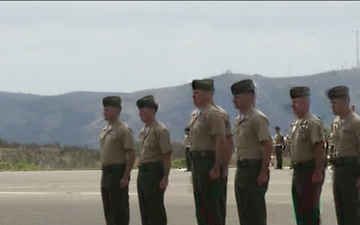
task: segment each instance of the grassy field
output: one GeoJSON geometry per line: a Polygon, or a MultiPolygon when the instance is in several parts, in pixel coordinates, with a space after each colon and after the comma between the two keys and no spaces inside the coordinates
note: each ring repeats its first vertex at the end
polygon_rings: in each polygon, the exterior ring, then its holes
{"type": "MultiPolygon", "coordinates": [[[[52,145],[23,144],[15,143],[9,143],[0,139],[0,171],[25,171],[48,170],[95,170],[101,168],[100,153],[98,149],[88,149],[87,147],[71,146],[61,146],[57,143],[52,145]]],[[[173,151],[172,158],[173,156],[172,168],[186,168],[186,162],[184,156],[184,148],[181,143],[173,142],[173,151]]],[[[136,144],[137,153],[139,152],[137,142],[136,144]]]]}
{"type": "MultiPolygon", "coordinates": [[[[63,167],[55,168],[57,167],[49,168],[44,168],[37,165],[33,163],[19,163],[13,164],[9,162],[0,162],[0,171],[41,171],[62,170],[97,170],[101,167],[63,167]]],[[[182,169],[186,168],[186,162],[185,158],[181,158],[177,159],[173,159],[171,167],[174,169],[182,169]]],[[[231,160],[233,161],[229,164],[231,168],[235,168],[236,166],[235,160],[231,160]]],[[[283,164],[284,167],[288,167],[290,164],[286,159],[283,164]]],[[[135,164],[133,169],[137,169],[137,164],[135,164]]],[[[276,159],[275,162],[276,164],[276,159]]]]}
{"type": "MultiPolygon", "coordinates": [[[[100,158],[100,154],[98,150],[87,149],[86,147],[68,146],[61,147],[58,145],[47,145],[41,146],[34,144],[29,145],[11,144],[1,146],[1,140],[0,143],[0,171],[31,171],[44,170],[42,171],[50,170],[97,170],[101,167],[100,158]]],[[[184,155],[184,150],[182,145],[178,143],[173,143],[172,168],[186,168],[186,161],[184,155]]],[[[236,156],[234,154],[230,163],[230,167],[236,167],[236,156]]],[[[287,155],[284,155],[284,166],[289,166],[289,161],[287,155]]],[[[275,158],[272,159],[272,164],[276,162],[275,158]]],[[[137,168],[136,163],[134,168],[137,168]]]]}
{"type": "MultiPolygon", "coordinates": [[[[72,167],[60,168],[43,168],[33,163],[22,163],[12,164],[8,162],[0,162],[0,171],[44,171],[65,170],[97,170],[101,168],[99,167],[87,167],[89,168],[84,167],[80,168],[78,167],[70,168],[72,167]]],[[[185,159],[183,158],[181,159],[177,159],[173,160],[172,164],[172,168],[177,169],[187,168],[186,167],[185,159]]],[[[137,164],[135,164],[133,169],[137,169],[137,164]]]]}

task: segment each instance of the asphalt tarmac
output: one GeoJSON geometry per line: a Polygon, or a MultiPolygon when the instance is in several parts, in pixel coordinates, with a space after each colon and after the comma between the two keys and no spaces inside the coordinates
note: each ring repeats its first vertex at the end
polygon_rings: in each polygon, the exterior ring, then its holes
{"type": "MultiPolygon", "coordinates": [[[[102,208],[99,182],[102,171],[50,171],[48,172],[0,172],[0,225],[105,225],[102,208]]],[[[171,171],[170,183],[165,196],[169,225],[196,225],[192,190],[190,178],[191,174],[179,169],[175,169],[171,171]]],[[[295,225],[290,188],[292,171],[287,168],[281,170],[271,169],[271,178],[268,192],[266,196],[268,213],[268,225],[295,225]]],[[[327,170],[326,177],[321,198],[322,216],[323,224],[336,224],[331,182],[332,170],[327,170]]],[[[234,193],[234,179],[235,169],[229,171],[228,202],[227,225],[239,224],[234,193]]],[[[133,170],[130,188],[130,207],[131,212],[130,225],[141,225],[136,188],[136,179],[137,171],[133,170]]]]}

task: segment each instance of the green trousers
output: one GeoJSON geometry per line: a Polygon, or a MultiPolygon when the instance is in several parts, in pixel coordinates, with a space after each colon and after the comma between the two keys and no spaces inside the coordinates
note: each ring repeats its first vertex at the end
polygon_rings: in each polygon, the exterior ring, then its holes
{"type": "Polygon", "coordinates": [[[226,225],[226,221],[227,203],[227,191],[228,177],[226,176],[227,177],[222,177],[221,182],[222,187],[223,189],[222,193],[224,193],[219,197],[221,197],[220,202],[220,208],[223,220],[223,224],[226,225]]]}
{"type": "MultiPolygon", "coordinates": [[[[324,181],[324,179],[319,183],[315,184],[312,181],[312,176],[314,172],[315,168],[315,161],[312,166],[306,167],[299,169],[294,168],[292,180],[292,196],[295,215],[297,224],[300,225],[317,225],[321,224],[320,205],[320,198],[324,181]]],[[[325,169],[322,172],[324,178],[325,178],[325,169]]]]}
{"type": "MultiPolygon", "coordinates": [[[[258,167],[238,168],[236,172],[235,183],[235,193],[237,205],[239,219],[240,221],[240,225],[267,225],[267,214],[265,197],[268,187],[268,181],[264,184],[260,186],[257,183],[257,178],[261,169],[259,165],[258,167]]],[[[270,172],[268,171],[269,180],[270,178],[270,172]]]]}
{"type": "Polygon", "coordinates": [[[142,165],[139,169],[137,183],[138,197],[141,216],[142,225],[167,225],[167,217],[166,210],[164,204],[164,195],[165,191],[160,189],[159,184],[163,177],[163,169],[162,162],[157,163],[147,163],[142,165]]]}
{"type": "Polygon", "coordinates": [[[359,190],[355,188],[357,178],[359,177],[358,171],[358,165],[354,164],[350,164],[339,167],[334,167],[333,180],[333,192],[338,225],[360,225],[360,194],[359,190]]]}
{"type": "Polygon", "coordinates": [[[225,225],[226,213],[226,190],[227,178],[220,178],[215,180],[211,180],[209,176],[209,172],[213,167],[216,159],[210,158],[194,158],[193,160],[192,177],[193,189],[196,212],[197,224],[200,225],[225,225]]]}
{"type": "Polygon", "coordinates": [[[106,222],[107,225],[129,225],[129,200],[128,187],[124,188],[120,188],[119,183],[122,178],[125,171],[125,165],[113,169],[102,172],[101,185],[101,191],[103,206],[104,213],[106,222]]]}

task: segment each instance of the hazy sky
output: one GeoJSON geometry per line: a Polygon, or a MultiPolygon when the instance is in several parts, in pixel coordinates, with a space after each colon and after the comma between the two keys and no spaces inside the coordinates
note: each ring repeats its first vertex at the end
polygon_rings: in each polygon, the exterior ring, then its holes
{"type": "Polygon", "coordinates": [[[104,91],[131,92],[143,89],[177,85],[185,83],[193,79],[221,74],[228,68],[234,73],[261,74],[267,76],[286,76],[305,75],[355,65],[355,38],[356,30],[360,30],[360,2],[192,2],[0,2],[0,90],[5,91],[52,95],[74,91],[104,91]]]}

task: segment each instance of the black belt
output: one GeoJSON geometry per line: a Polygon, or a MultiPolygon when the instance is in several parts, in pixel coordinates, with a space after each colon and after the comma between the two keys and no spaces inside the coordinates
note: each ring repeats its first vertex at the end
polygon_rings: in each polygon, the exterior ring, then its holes
{"type": "Polygon", "coordinates": [[[264,160],[258,159],[241,159],[243,160],[238,160],[237,163],[237,168],[258,168],[262,166],[262,161],[264,160]]]}
{"type": "Polygon", "coordinates": [[[107,165],[109,164],[103,164],[101,168],[102,170],[102,171],[106,172],[110,172],[115,170],[124,169],[126,166],[126,164],[113,164],[107,165]]]}
{"type": "Polygon", "coordinates": [[[332,165],[335,167],[339,167],[347,165],[356,165],[360,166],[360,158],[358,157],[336,157],[331,160],[332,165]]]}
{"type": "Polygon", "coordinates": [[[163,163],[161,162],[151,162],[147,163],[139,164],[139,166],[138,167],[140,172],[149,171],[151,170],[163,168],[163,163]]]}
{"type": "Polygon", "coordinates": [[[292,168],[295,170],[299,170],[311,168],[315,168],[316,161],[314,160],[310,160],[308,161],[296,163],[292,163],[292,168]]]}
{"type": "Polygon", "coordinates": [[[199,151],[195,150],[196,151],[191,151],[191,158],[194,159],[214,159],[215,157],[215,150],[203,150],[199,151]]]}

